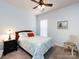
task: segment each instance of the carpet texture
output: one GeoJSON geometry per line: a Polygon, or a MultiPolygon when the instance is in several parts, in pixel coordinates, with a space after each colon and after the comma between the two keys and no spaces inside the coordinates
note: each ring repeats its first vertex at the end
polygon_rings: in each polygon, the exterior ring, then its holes
{"type": "MultiPolygon", "coordinates": [[[[79,55],[75,56],[77,55],[71,56],[71,55],[69,51],[65,51],[64,48],[63,48],[56,46],[52,47],[54,48],[49,49],[49,51],[44,55],[45,57],[45,59],[79,59],[79,55]]],[[[23,49],[18,48],[18,50],[10,53],[6,55],[1,57],[0,59],[32,59],[32,56],[31,56],[27,53],[22,50],[23,49]]]]}

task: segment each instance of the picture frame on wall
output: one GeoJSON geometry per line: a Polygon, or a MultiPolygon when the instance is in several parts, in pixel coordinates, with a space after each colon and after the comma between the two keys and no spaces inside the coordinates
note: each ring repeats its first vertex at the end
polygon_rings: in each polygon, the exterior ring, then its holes
{"type": "Polygon", "coordinates": [[[57,21],[57,29],[68,29],[68,21],[66,20],[64,21],[57,21]]]}

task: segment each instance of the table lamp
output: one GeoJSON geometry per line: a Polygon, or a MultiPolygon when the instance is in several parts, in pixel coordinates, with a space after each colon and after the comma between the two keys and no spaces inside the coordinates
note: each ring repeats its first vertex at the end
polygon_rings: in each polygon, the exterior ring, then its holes
{"type": "Polygon", "coordinates": [[[9,30],[9,38],[7,39],[11,40],[11,30],[9,30]]]}

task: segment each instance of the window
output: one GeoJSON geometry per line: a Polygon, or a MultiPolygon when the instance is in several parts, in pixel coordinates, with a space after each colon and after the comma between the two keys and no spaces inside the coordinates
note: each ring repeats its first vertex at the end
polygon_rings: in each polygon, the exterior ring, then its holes
{"type": "Polygon", "coordinates": [[[47,36],[47,32],[48,24],[48,20],[41,20],[40,23],[40,36],[47,36]]]}

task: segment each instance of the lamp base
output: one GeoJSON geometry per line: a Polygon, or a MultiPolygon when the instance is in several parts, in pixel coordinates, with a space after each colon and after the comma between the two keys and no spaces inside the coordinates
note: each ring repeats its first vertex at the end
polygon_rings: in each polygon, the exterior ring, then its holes
{"type": "Polygon", "coordinates": [[[11,40],[11,35],[9,33],[9,37],[8,40],[11,40]]]}

